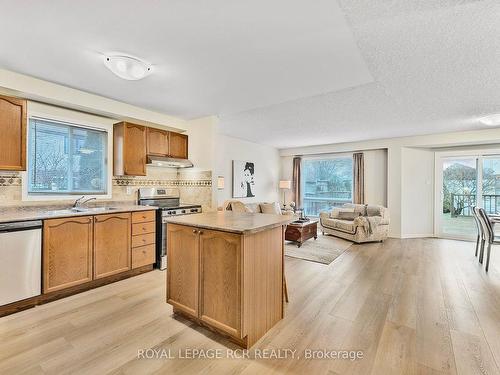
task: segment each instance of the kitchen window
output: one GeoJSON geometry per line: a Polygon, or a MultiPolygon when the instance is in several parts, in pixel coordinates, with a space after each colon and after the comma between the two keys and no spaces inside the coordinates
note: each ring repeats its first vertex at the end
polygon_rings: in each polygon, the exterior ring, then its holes
{"type": "Polygon", "coordinates": [[[104,129],[91,128],[80,125],[53,120],[31,117],[29,121],[28,152],[28,195],[81,195],[85,194],[98,195],[106,195],[108,190],[108,178],[107,155],[108,133],[104,129]]]}

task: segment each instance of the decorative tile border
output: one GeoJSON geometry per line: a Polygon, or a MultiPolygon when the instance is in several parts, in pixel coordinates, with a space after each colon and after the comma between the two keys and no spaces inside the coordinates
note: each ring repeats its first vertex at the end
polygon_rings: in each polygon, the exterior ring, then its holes
{"type": "Polygon", "coordinates": [[[168,180],[146,179],[139,179],[120,177],[113,179],[113,185],[118,186],[155,186],[178,187],[212,187],[212,180],[168,180]]]}
{"type": "Polygon", "coordinates": [[[13,175],[0,175],[0,186],[21,186],[22,182],[21,176],[16,174],[11,174],[13,175]]]}

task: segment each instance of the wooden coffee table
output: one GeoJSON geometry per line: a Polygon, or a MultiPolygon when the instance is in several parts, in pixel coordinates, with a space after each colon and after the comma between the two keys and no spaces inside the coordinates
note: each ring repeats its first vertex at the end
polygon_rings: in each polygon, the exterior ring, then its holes
{"type": "Polygon", "coordinates": [[[301,247],[302,243],[311,238],[317,239],[317,226],[318,220],[311,220],[301,223],[291,223],[287,225],[285,233],[285,240],[292,241],[296,242],[298,247],[301,247]]]}

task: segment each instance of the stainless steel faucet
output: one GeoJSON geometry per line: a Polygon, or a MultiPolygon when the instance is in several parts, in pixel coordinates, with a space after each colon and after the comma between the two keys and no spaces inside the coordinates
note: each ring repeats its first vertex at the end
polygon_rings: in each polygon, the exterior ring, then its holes
{"type": "Polygon", "coordinates": [[[92,200],[96,200],[96,198],[95,197],[89,198],[85,200],[81,201],[86,197],[84,196],[81,197],[75,200],[74,205],[73,203],[73,208],[81,207],[84,204],[92,200]]]}

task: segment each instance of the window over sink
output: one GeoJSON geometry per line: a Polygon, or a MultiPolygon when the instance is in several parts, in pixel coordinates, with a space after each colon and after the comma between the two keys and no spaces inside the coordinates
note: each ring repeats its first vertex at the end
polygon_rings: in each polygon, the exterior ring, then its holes
{"type": "Polygon", "coordinates": [[[54,120],[35,117],[30,117],[28,133],[28,179],[27,193],[32,196],[39,195],[104,195],[108,194],[108,134],[106,130],[54,120]]]}

